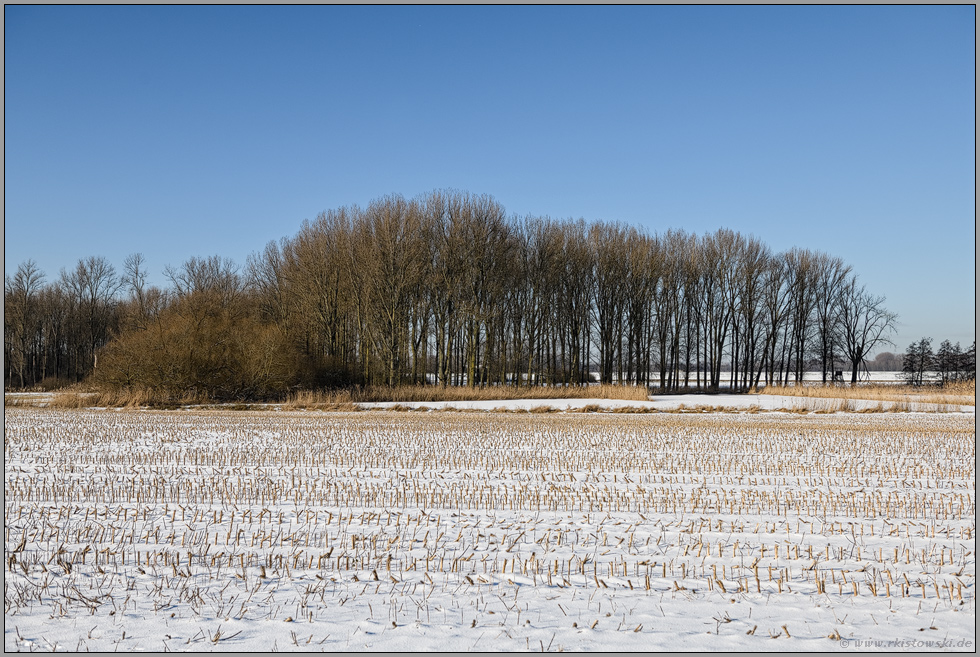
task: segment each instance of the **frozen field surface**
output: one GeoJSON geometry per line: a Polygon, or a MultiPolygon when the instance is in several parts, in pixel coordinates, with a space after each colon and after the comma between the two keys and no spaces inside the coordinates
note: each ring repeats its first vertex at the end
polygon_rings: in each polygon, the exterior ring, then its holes
{"type": "MultiPolygon", "coordinates": [[[[697,414],[578,414],[66,411],[10,408],[5,410],[5,651],[513,650],[680,651],[975,650],[975,417],[973,413],[697,414]]],[[[536,400],[535,406],[592,401],[536,400]]]]}
{"type": "Polygon", "coordinates": [[[368,409],[385,409],[395,407],[405,407],[419,409],[496,410],[531,410],[549,407],[557,411],[576,410],[592,407],[603,410],[626,409],[639,409],[659,411],[696,410],[703,411],[789,411],[802,410],[828,412],[852,411],[857,412],[872,410],[879,412],[887,411],[891,406],[902,406],[913,412],[935,412],[975,414],[975,406],[913,402],[904,403],[872,400],[851,400],[780,395],[753,394],[673,394],[653,397],[646,401],[592,398],[572,399],[527,399],[480,401],[392,402],[360,403],[361,407],[368,409]]]}

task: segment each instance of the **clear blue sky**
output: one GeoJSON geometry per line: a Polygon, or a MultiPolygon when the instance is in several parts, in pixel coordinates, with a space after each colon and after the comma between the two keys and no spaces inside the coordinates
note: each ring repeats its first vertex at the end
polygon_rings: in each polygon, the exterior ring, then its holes
{"type": "Polygon", "coordinates": [[[51,279],[83,257],[102,254],[120,269],[127,253],[144,252],[153,282],[164,284],[163,269],[193,256],[222,255],[240,263],[271,240],[296,234],[302,220],[329,209],[399,193],[409,198],[440,187],[492,194],[510,213],[621,221],[659,231],[677,227],[698,233],[725,227],[757,236],[778,250],[802,246],[841,256],[901,319],[894,352],[922,336],[972,343],[976,325],[975,172],[975,7],[967,6],[330,7],[149,7],[5,6],[5,273],[31,257],[51,279]]]}

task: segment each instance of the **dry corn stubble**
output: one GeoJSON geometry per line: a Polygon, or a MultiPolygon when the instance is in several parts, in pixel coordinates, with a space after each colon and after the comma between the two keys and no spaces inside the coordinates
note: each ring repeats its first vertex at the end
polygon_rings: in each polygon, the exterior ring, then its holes
{"type": "MultiPolygon", "coordinates": [[[[303,610],[324,621],[337,601],[371,590],[397,596],[447,593],[465,586],[500,593],[519,585],[632,595],[762,596],[799,593],[845,600],[864,596],[956,608],[961,601],[973,605],[975,525],[975,426],[971,417],[880,417],[561,414],[286,413],[100,412],[7,409],[5,415],[6,613],[40,610],[55,617],[105,616],[127,597],[131,581],[143,582],[146,613],[165,614],[174,600],[202,618],[264,619],[286,608],[293,619],[303,610]]],[[[421,604],[411,621],[433,611],[421,604]]]]}

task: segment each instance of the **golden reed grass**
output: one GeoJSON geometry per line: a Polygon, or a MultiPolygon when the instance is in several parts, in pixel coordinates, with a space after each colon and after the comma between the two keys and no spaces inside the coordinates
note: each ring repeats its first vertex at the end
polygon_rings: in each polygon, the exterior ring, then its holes
{"type": "Polygon", "coordinates": [[[520,388],[499,386],[476,387],[406,386],[394,387],[372,386],[334,391],[303,391],[295,393],[288,398],[284,405],[289,408],[313,408],[354,405],[360,403],[383,402],[433,402],[456,401],[503,401],[519,399],[577,399],[588,398],[644,401],[648,399],[647,389],[643,386],[592,385],[588,386],[541,386],[520,388]]]}
{"type": "MultiPolygon", "coordinates": [[[[278,403],[284,410],[360,411],[359,404],[375,402],[425,402],[506,401],[520,399],[546,400],[591,398],[633,401],[645,401],[649,399],[645,386],[590,385],[586,386],[546,386],[524,387],[496,386],[476,387],[406,386],[393,387],[369,386],[338,390],[297,391],[278,403]]],[[[767,394],[809,398],[816,400],[839,400],[842,404],[833,408],[812,410],[849,410],[847,400],[864,400],[890,404],[882,406],[882,410],[897,410],[893,404],[926,404],[976,406],[976,381],[952,383],[944,387],[920,387],[889,384],[832,385],[768,386],[758,391],[767,394]]],[[[83,391],[78,388],[26,396],[5,395],[5,407],[26,407],[45,406],[50,408],[75,409],[95,407],[176,409],[185,406],[205,406],[216,403],[200,395],[188,394],[175,397],[144,389],[83,391]]],[[[244,410],[261,410],[269,405],[243,402],[224,406],[244,410]]],[[[615,409],[619,412],[642,412],[650,409],[615,409]]],[[[578,412],[595,411],[590,405],[578,412]]]]}
{"type": "Polygon", "coordinates": [[[70,389],[51,393],[29,395],[25,396],[5,394],[4,407],[42,407],[62,409],[107,408],[142,408],[146,407],[166,409],[175,409],[181,406],[207,404],[209,400],[190,394],[186,394],[179,397],[164,396],[145,389],[109,390],[84,392],[70,389]]]}
{"type": "MultiPolygon", "coordinates": [[[[587,398],[644,401],[648,399],[647,389],[643,386],[590,385],[586,386],[546,386],[524,387],[497,386],[477,387],[405,386],[392,387],[371,386],[334,390],[304,390],[293,393],[279,402],[285,410],[307,409],[312,410],[351,411],[359,410],[358,404],[377,402],[505,401],[519,399],[578,399],[587,398]]],[[[42,405],[51,408],[74,409],[93,407],[131,408],[146,407],[169,409],[192,405],[211,405],[215,401],[190,393],[176,397],[144,389],[85,391],[68,389],[53,393],[24,396],[5,395],[5,407],[29,407],[42,405]]],[[[236,404],[246,410],[260,410],[264,405],[244,402],[236,404]]]]}
{"type": "Polygon", "coordinates": [[[976,406],[976,389],[975,380],[948,384],[943,387],[915,386],[887,384],[832,385],[768,386],[758,391],[764,394],[819,398],[835,398],[839,399],[942,404],[976,406]]]}

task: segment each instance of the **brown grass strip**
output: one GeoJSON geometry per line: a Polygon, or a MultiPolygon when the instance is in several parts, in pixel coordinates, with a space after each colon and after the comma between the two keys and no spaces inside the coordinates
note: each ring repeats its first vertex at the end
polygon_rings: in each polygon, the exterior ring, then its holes
{"type": "Polygon", "coordinates": [[[832,385],[767,386],[759,391],[764,394],[817,398],[833,398],[851,400],[863,400],[883,402],[902,402],[976,406],[976,390],[975,381],[950,383],[944,387],[893,385],[884,384],[832,385]]]}

